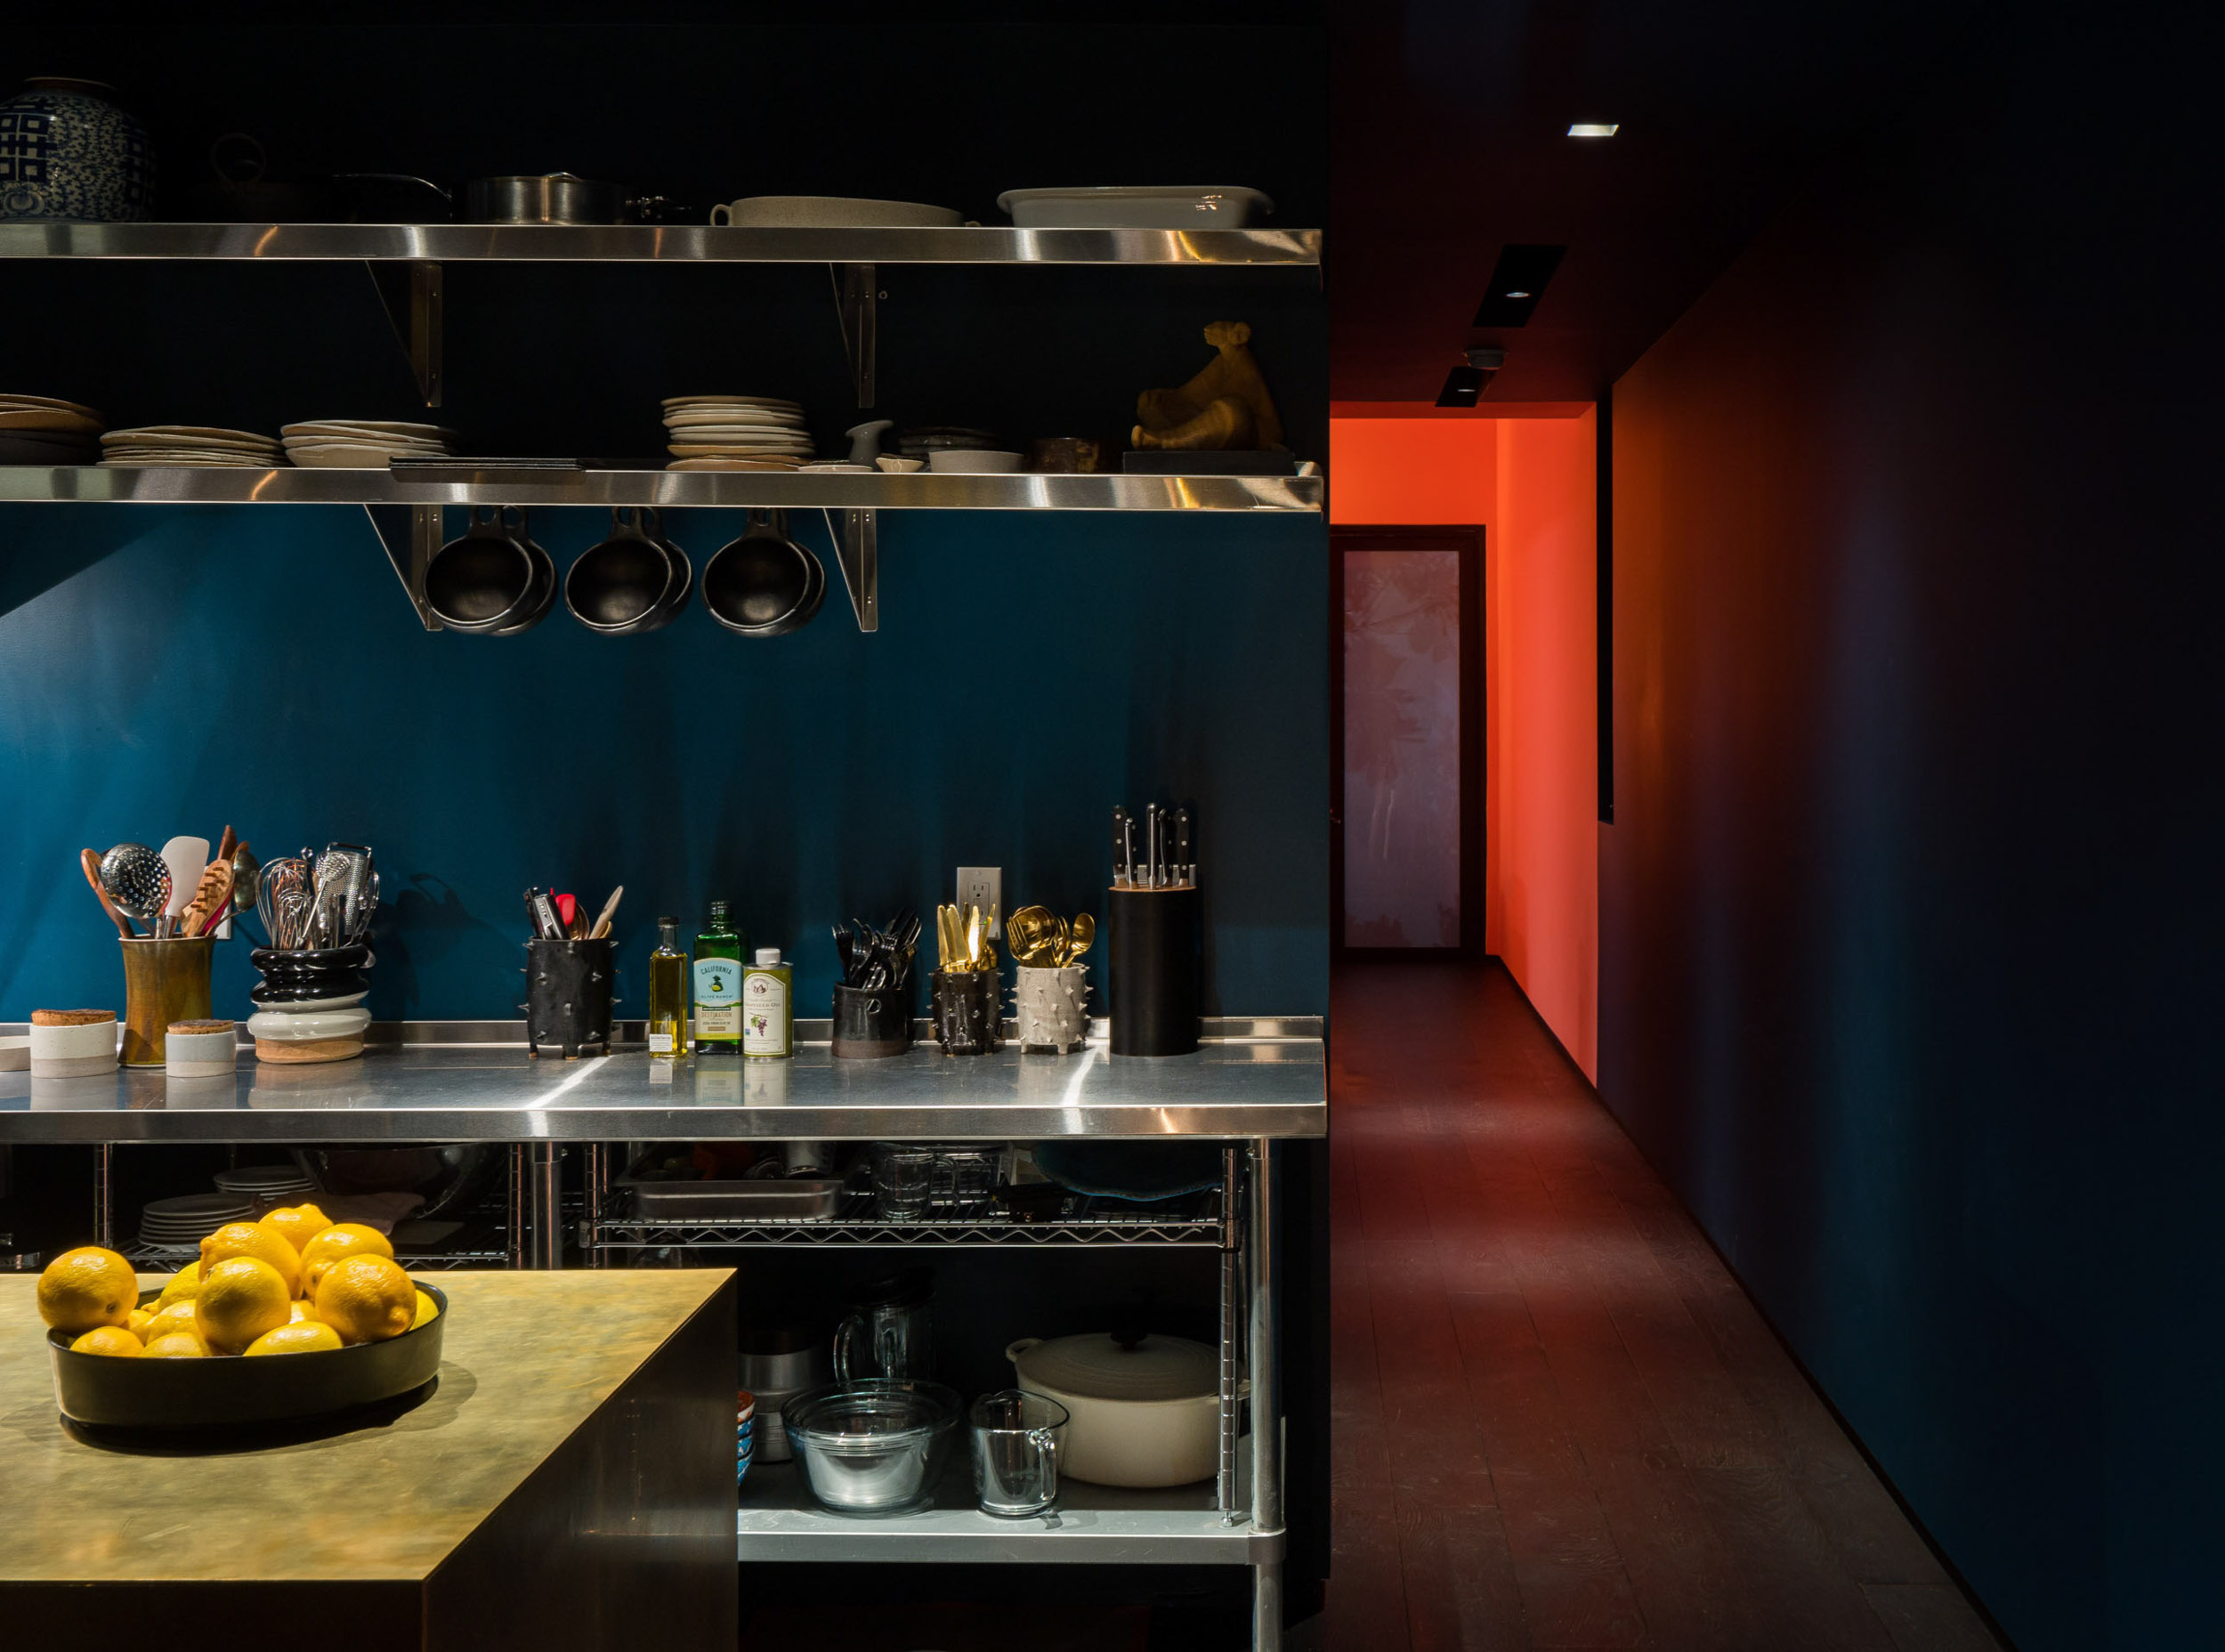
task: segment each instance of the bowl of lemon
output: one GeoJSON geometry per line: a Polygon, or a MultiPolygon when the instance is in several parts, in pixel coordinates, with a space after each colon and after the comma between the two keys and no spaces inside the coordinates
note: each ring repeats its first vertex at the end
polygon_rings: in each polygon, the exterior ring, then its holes
{"type": "Polygon", "coordinates": [[[272,1211],[258,1221],[228,1223],[202,1239],[199,1257],[155,1291],[142,1291],[130,1262],[112,1251],[87,1246],[59,1255],[42,1273],[36,1297],[50,1345],[58,1405],[66,1417],[83,1424],[134,1429],[200,1429],[301,1420],[399,1397],[429,1383],[438,1374],[448,1303],[444,1292],[416,1283],[394,1259],[387,1236],[365,1225],[332,1222],[312,1203],[272,1211]]]}

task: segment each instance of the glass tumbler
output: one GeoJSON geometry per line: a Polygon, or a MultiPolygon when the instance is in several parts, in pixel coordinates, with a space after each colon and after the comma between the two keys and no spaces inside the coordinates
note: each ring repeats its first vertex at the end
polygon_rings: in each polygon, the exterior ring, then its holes
{"type": "Polygon", "coordinates": [[[1063,1405],[1045,1397],[1016,1389],[986,1394],[975,1401],[969,1413],[975,1485],[982,1511],[996,1516],[1022,1517],[1044,1513],[1056,1503],[1058,1487],[1058,1462],[1069,1413],[1063,1405]]]}
{"type": "Polygon", "coordinates": [[[885,1221],[914,1221],[925,1219],[930,1211],[937,1154],[925,1150],[897,1150],[877,1156],[872,1171],[877,1215],[885,1221]]]}

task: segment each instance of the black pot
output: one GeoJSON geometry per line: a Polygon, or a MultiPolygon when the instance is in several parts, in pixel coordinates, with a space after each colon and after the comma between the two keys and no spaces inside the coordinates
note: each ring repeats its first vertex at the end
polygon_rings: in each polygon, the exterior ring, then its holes
{"type": "MultiPolygon", "coordinates": [[[[538,587],[542,569],[527,539],[524,513],[521,510],[515,531],[506,526],[501,507],[482,518],[479,506],[473,505],[467,533],[440,547],[432,555],[425,573],[426,604],[447,629],[467,633],[497,633],[527,620],[544,594],[538,587]]],[[[553,594],[553,562],[548,569],[553,594]]]]}
{"type": "Polygon", "coordinates": [[[367,943],[335,948],[288,950],[260,947],[250,952],[250,962],[263,975],[263,981],[249,991],[251,1001],[258,1005],[298,1004],[365,993],[370,985],[366,972],[376,961],[367,943]]]}
{"type": "Polygon", "coordinates": [[[826,595],[827,580],[823,564],[805,547],[781,533],[773,523],[754,516],[750,526],[740,538],[718,549],[708,563],[701,585],[703,603],[720,625],[740,635],[757,637],[781,636],[799,628],[816,616],[826,595]]]}
{"type": "Polygon", "coordinates": [[[564,578],[564,603],[575,619],[593,631],[611,636],[651,632],[668,623],[685,601],[692,575],[684,557],[663,537],[654,512],[636,508],[627,512],[612,509],[611,535],[580,555],[564,578]]]}

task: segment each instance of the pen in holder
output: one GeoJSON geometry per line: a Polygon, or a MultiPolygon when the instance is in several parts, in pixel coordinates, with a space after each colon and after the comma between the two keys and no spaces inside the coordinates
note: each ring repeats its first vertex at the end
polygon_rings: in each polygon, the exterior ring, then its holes
{"type": "Polygon", "coordinates": [[[529,1049],[535,1057],[544,1054],[544,1044],[557,1047],[565,1058],[576,1058],[585,1047],[607,1055],[611,1047],[613,994],[613,940],[535,939],[528,940],[528,1001],[525,1005],[529,1049]]]}
{"type": "Polygon", "coordinates": [[[205,1019],[210,1015],[213,936],[150,937],[120,937],[126,990],[121,1060],[126,1067],[160,1067],[166,1064],[166,1031],[173,1021],[205,1019]]]}
{"type": "Polygon", "coordinates": [[[1198,1049],[1202,1010],[1201,894],[1196,886],[1112,888],[1108,895],[1111,1049],[1113,1055],[1166,1056],[1192,1053],[1198,1049]]]}

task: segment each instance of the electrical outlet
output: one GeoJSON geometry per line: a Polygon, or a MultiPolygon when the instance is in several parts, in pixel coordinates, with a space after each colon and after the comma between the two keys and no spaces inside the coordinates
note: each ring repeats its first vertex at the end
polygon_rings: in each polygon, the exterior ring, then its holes
{"type": "Polygon", "coordinates": [[[961,867],[957,870],[957,900],[961,905],[969,903],[987,909],[994,908],[999,919],[990,931],[991,936],[999,935],[1004,914],[1001,895],[1001,869],[997,867],[961,867]]]}

